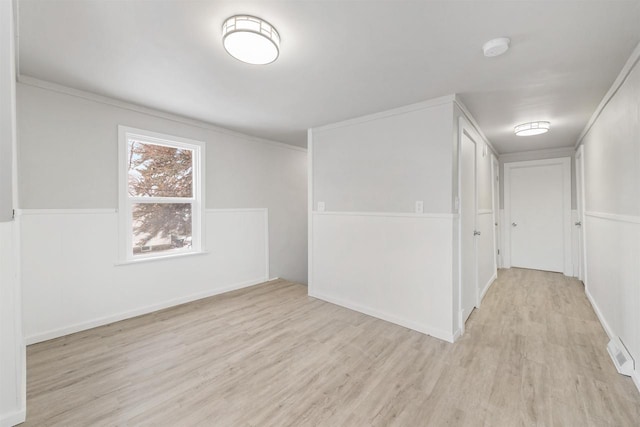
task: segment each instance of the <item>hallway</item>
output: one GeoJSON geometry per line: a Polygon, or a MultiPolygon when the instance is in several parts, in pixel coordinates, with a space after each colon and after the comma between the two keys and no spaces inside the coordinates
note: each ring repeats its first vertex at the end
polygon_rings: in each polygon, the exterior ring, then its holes
{"type": "Polygon", "coordinates": [[[28,347],[28,409],[26,426],[78,425],[347,426],[391,425],[404,426],[636,426],[640,420],[640,397],[631,380],[617,374],[606,351],[607,338],[587,300],[581,283],[557,273],[513,269],[502,270],[480,306],[468,320],[466,334],[454,345],[402,327],[306,296],[306,287],[284,281],[271,282],[217,296],[75,334],[28,347]]]}
{"type": "MultiPolygon", "coordinates": [[[[464,348],[461,364],[465,365],[478,356],[497,367],[490,386],[488,404],[483,412],[491,418],[497,414],[506,417],[503,422],[487,422],[487,425],[519,425],[520,421],[525,425],[596,426],[632,426],[640,423],[640,396],[631,379],[618,374],[606,350],[608,339],[585,295],[582,283],[563,274],[513,268],[509,270],[499,270],[498,279],[487,294],[480,309],[473,313],[465,336],[456,344],[464,348]]],[[[478,395],[473,398],[484,399],[478,395]]]]}

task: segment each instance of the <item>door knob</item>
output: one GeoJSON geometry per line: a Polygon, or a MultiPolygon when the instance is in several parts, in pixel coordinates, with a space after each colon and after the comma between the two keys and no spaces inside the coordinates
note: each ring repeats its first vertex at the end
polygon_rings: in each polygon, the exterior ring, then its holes
{"type": "Polygon", "coordinates": [[[514,227],[518,226],[517,225],[517,223],[513,222],[511,225],[514,227]]]}
{"type": "Polygon", "coordinates": [[[481,235],[481,232],[476,230],[474,232],[474,236],[478,236],[481,235]]]}

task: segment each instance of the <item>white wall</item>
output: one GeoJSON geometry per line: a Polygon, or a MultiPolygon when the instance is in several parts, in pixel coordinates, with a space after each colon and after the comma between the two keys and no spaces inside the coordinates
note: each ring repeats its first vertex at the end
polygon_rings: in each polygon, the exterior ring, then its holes
{"type": "Polygon", "coordinates": [[[23,242],[22,247],[25,337],[34,342],[234,288],[257,283],[275,277],[306,283],[306,150],[241,135],[203,123],[27,78],[17,86],[18,166],[21,199],[23,242]],[[116,267],[117,255],[118,124],[206,142],[206,254],[116,267]]]}
{"type": "Polygon", "coordinates": [[[451,211],[453,161],[452,137],[453,119],[453,97],[448,97],[310,130],[312,208],[310,256],[311,260],[309,294],[450,341],[454,339],[452,312],[453,282],[453,236],[455,216],[451,211]],[[424,202],[424,213],[415,213],[415,201],[424,202]],[[318,202],[324,202],[326,212],[317,212],[318,202]]]}
{"type": "Polygon", "coordinates": [[[0,101],[0,132],[2,132],[0,140],[0,221],[8,221],[12,220],[13,184],[13,142],[12,131],[15,127],[15,74],[15,67],[13,37],[12,4],[3,4],[0,17],[0,93],[2,97],[0,101]]]}
{"type": "Polygon", "coordinates": [[[25,348],[22,332],[22,322],[19,247],[20,226],[18,222],[11,220],[11,212],[17,201],[15,168],[16,130],[14,32],[12,2],[3,0],[0,4],[0,139],[2,160],[0,178],[2,182],[0,193],[4,193],[0,198],[1,208],[0,221],[0,427],[10,426],[23,422],[25,418],[26,386],[26,365],[25,348]]]}
{"type": "Polygon", "coordinates": [[[634,379],[640,390],[640,181],[640,67],[640,44],[635,50],[616,82],[593,117],[593,125],[589,127],[581,142],[584,146],[585,178],[585,231],[587,260],[586,273],[586,291],[608,334],[613,337],[619,336],[635,360],[636,368],[634,379]]]}
{"type": "Polygon", "coordinates": [[[318,202],[324,202],[327,211],[390,212],[414,212],[415,201],[424,201],[424,212],[437,213],[451,213],[451,192],[452,156],[450,141],[452,124],[451,99],[439,99],[427,104],[421,104],[383,114],[313,129],[313,197],[315,209],[318,202]]]}
{"type": "Polygon", "coordinates": [[[426,215],[352,214],[333,212],[313,214],[313,284],[309,289],[309,295],[362,312],[448,341],[453,341],[451,301],[452,297],[451,281],[452,231],[453,215],[426,215]]]}
{"type": "Polygon", "coordinates": [[[91,95],[42,82],[35,83],[50,89],[18,83],[17,96],[19,143],[18,166],[22,209],[76,209],[117,208],[118,200],[117,125],[124,125],[206,142],[206,208],[268,208],[270,223],[270,275],[306,283],[306,150],[286,145],[261,141],[187,120],[177,120],[173,117],[148,109],[133,110],[128,105],[107,100],[96,102],[91,95]],[[58,90],[80,95],[73,96],[58,90]]]}
{"type": "Polygon", "coordinates": [[[492,149],[460,101],[454,96],[449,96],[313,129],[309,132],[310,170],[310,248],[309,291],[311,295],[418,330],[452,342],[461,331],[457,314],[459,310],[459,221],[456,204],[458,193],[458,124],[461,117],[478,142],[478,192],[479,204],[478,227],[483,232],[478,240],[478,291],[484,293],[495,277],[491,164],[492,149]],[[416,201],[423,201],[423,213],[415,213],[416,201]],[[323,202],[325,211],[319,211],[319,202],[323,202]]]}
{"type": "Polygon", "coordinates": [[[18,225],[14,222],[0,222],[0,366],[0,426],[7,426],[17,424],[25,420],[25,379],[26,369],[24,341],[22,337],[21,298],[19,280],[19,260],[18,225]]]}
{"type": "Polygon", "coordinates": [[[28,344],[60,336],[193,300],[258,283],[268,280],[268,221],[266,209],[241,209],[207,210],[205,217],[206,253],[165,260],[158,260],[134,264],[116,265],[118,238],[118,216],[115,210],[74,209],[70,210],[29,210],[21,212],[22,236],[22,257],[24,293],[24,332],[28,344]]]}

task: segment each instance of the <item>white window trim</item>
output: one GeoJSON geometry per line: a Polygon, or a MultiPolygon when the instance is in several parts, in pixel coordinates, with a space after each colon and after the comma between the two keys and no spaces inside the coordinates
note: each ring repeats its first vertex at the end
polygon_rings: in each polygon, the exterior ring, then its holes
{"type": "Polygon", "coordinates": [[[205,143],[200,141],[119,125],[118,130],[118,148],[119,158],[118,179],[119,185],[118,234],[118,265],[175,258],[187,255],[205,253],[205,228],[204,224],[205,210],[204,196],[205,192],[205,143]],[[177,198],[169,197],[147,198],[129,198],[128,193],[128,139],[132,137],[141,141],[153,144],[184,148],[193,150],[194,165],[193,169],[194,185],[192,198],[177,198]],[[154,201],[183,203],[192,203],[192,244],[191,248],[168,253],[164,252],[133,256],[131,203],[153,203],[154,201]]]}

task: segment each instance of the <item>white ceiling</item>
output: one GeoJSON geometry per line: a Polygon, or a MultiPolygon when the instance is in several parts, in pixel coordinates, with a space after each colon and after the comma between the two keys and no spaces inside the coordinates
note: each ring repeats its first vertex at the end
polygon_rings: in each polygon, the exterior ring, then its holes
{"type": "Polygon", "coordinates": [[[306,145],[306,129],[457,92],[499,153],[571,146],[640,39],[640,1],[390,1],[200,1],[18,0],[19,73],[25,75],[213,123],[239,132],[302,146],[306,145]],[[220,37],[222,21],[237,13],[255,14],[272,23],[282,36],[281,57],[268,66],[250,66],[233,59],[223,49],[220,37]],[[547,135],[525,138],[513,136],[513,126],[531,120],[549,120],[553,127],[547,135]],[[511,50],[499,58],[484,58],[481,47],[488,39],[503,36],[512,38],[511,50]]]}

